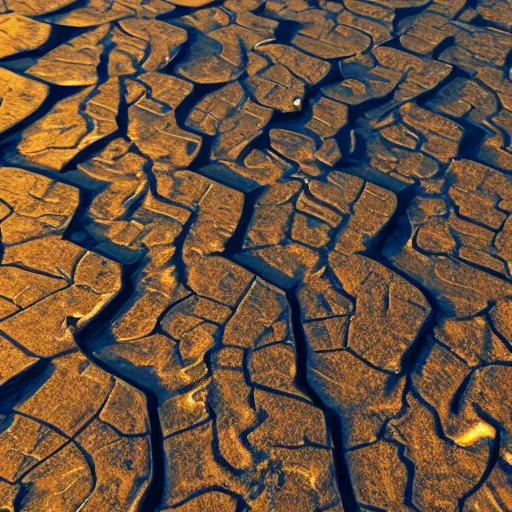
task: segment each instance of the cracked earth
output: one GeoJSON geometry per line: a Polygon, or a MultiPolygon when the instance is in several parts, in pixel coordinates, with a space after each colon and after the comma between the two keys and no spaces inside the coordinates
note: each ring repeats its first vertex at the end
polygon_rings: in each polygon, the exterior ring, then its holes
{"type": "Polygon", "coordinates": [[[483,512],[512,511],[512,0],[0,0],[0,510],[32,512],[350,512],[354,511],[483,512]]]}

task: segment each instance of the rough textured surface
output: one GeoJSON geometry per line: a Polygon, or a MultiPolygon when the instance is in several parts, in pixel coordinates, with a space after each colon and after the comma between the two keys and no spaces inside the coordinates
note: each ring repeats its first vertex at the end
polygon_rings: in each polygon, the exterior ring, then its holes
{"type": "Polygon", "coordinates": [[[5,512],[171,512],[341,512],[345,511],[506,512],[512,510],[512,1],[499,0],[0,0],[0,511],[5,512]]]}

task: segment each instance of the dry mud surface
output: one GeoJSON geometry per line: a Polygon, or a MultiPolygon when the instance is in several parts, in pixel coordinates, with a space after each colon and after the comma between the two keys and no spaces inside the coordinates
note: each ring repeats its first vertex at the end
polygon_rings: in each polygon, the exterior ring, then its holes
{"type": "Polygon", "coordinates": [[[102,512],[169,511],[191,512],[512,511],[512,80],[512,0],[0,0],[0,511],[102,512]]]}

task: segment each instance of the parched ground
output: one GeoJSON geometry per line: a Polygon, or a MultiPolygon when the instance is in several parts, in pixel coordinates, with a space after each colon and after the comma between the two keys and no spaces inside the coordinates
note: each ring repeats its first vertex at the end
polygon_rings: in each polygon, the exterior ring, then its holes
{"type": "Polygon", "coordinates": [[[0,512],[330,512],[355,511],[512,512],[512,0],[0,0],[0,512]]]}

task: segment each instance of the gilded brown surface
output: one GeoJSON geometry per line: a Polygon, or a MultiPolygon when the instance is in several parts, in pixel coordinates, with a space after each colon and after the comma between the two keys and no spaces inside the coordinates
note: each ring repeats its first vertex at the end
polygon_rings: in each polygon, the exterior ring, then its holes
{"type": "Polygon", "coordinates": [[[485,512],[512,511],[512,0],[0,0],[0,512],[174,512],[339,512],[346,511],[485,512]]]}

